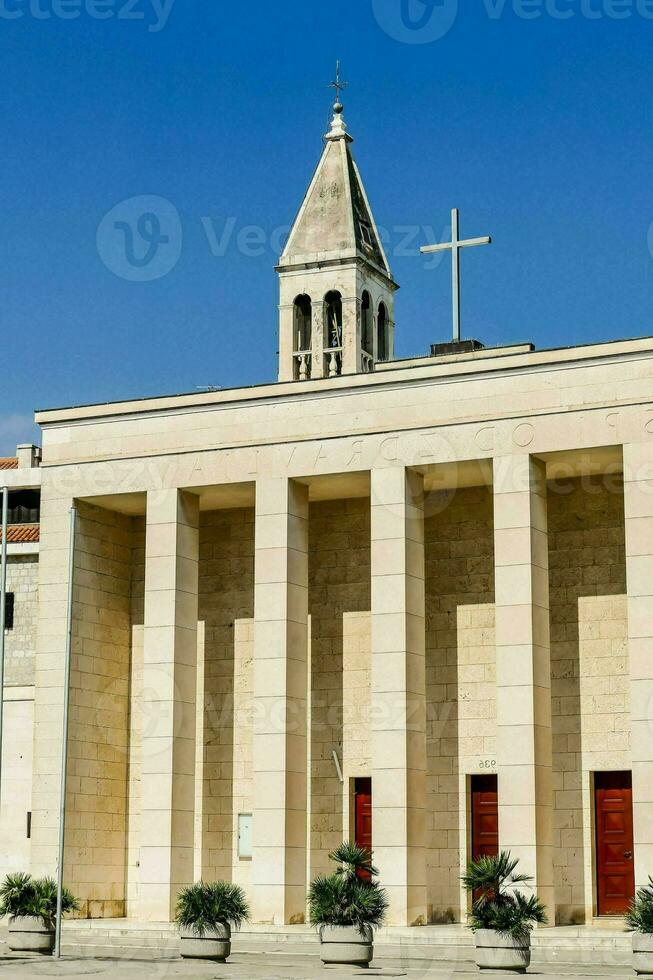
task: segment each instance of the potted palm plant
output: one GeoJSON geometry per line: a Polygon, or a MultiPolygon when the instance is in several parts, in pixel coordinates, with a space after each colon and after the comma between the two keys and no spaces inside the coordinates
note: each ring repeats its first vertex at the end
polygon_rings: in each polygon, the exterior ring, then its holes
{"type": "Polygon", "coordinates": [[[475,896],[470,917],[470,926],[475,935],[477,957],[476,962],[480,970],[503,970],[511,972],[525,973],[531,962],[531,933],[535,924],[542,924],[547,921],[544,907],[536,895],[526,896],[517,889],[516,885],[528,885],[533,880],[530,876],[516,873],[518,860],[512,858],[510,852],[503,852],[496,856],[484,856],[470,862],[467,872],[462,879],[465,888],[475,896]]]}
{"type": "MultiPolygon", "coordinates": [[[[11,951],[49,954],[54,950],[57,903],[57,884],[52,878],[46,878],[35,880],[27,873],[15,873],[7,876],[0,887],[0,917],[9,916],[9,932],[8,945],[11,951]]],[[[79,910],[79,902],[65,887],[62,893],[62,913],[67,914],[79,910]]]]}
{"type": "Polygon", "coordinates": [[[648,886],[639,889],[636,896],[626,916],[627,925],[633,932],[633,963],[635,972],[639,975],[653,976],[653,878],[649,878],[648,886]]]}
{"type": "Polygon", "coordinates": [[[308,897],[310,922],[319,928],[322,963],[327,964],[342,964],[367,967],[373,958],[373,930],[383,923],[388,905],[386,894],[378,882],[378,872],[371,862],[371,855],[365,850],[350,842],[344,842],[328,857],[338,866],[332,875],[318,875],[311,884],[308,897]]]}
{"type": "Polygon", "coordinates": [[[250,918],[250,910],[244,891],[237,885],[226,882],[205,883],[199,882],[181,891],[177,898],[176,920],[180,930],[180,951],[183,958],[205,959],[225,962],[231,953],[231,928],[239,929],[250,918]]]}

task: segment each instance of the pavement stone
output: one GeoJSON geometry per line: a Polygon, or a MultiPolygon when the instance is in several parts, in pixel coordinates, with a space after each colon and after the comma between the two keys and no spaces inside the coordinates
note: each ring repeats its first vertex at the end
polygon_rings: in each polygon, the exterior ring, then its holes
{"type": "MultiPolygon", "coordinates": [[[[235,952],[227,964],[182,960],[176,955],[164,955],[154,958],[149,951],[141,953],[132,950],[123,955],[91,956],[87,955],[65,956],[58,961],[48,957],[27,957],[16,954],[0,953],[0,975],[4,978],[19,978],[23,980],[44,980],[49,977],[69,978],[99,977],[108,980],[174,980],[188,978],[196,980],[312,980],[326,980],[330,976],[344,980],[350,977],[406,977],[410,980],[478,980],[480,973],[468,963],[450,963],[435,957],[428,961],[408,960],[404,962],[384,959],[382,965],[365,970],[354,968],[326,968],[320,963],[317,952],[235,952]]],[[[574,977],[595,980],[604,977],[619,980],[631,980],[633,973],[621,967],[613,967],[598,963],[553,967],[533,965],[528,974],[542,980],[567,980],[574,977]]]]}

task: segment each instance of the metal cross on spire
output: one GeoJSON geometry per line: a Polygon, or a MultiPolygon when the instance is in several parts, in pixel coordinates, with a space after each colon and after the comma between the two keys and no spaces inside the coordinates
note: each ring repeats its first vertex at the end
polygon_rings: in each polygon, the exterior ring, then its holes
{"type": "Polygon", "coordinates": [[[329,87],[336,89],[336,104],[341,104],[341,92],[348,87],[348,83],[341,81],[340,68],[340,60],[338,60],[336,67],[336,77],[334,81],[330,83],[329,87]]]}
{"type": "Polygon", "coordinates": [[[461,340],[461,312],[460,289],[460,250],[465,248],[492,244],[491,236],[461,241],[459,235],[460,214],[458,209],[452,209],[452,242],[426,246],[419,250],[424,254],[452,250],[452,288],[453,310],[453,337],[455,343],[461,340]]]}

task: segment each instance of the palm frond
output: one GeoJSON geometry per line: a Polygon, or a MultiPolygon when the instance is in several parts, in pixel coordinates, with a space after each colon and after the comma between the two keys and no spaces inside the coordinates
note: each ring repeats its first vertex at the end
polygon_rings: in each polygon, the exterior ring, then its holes
{"type": "Polygon", "coordinates": [[[238,885],[226,882],[205,883],[201,881],[181,891],[178,895],[176,909],[176,922],[182,927],[194,929],[200,936],[219,925],[231,925],[237,930],[250,918],[250,909],[244,891],[238,885]]]}
{"type": "MultiPolygon", "coordinates": [[[[33,879],[29,874],[19,873],[6,877],[0,888],[0,915],[30,916],[42,919],[46,925],[53,926],[56,919],[57,905],[57,883],[53,878],[33,879]]],[[[62,914],[68,914],[79,910],[80,906],[78,901],[65,886],[62,891],[62,914]]]]}
{"type": "Polygon", "coordinates": [[[648,886],[640,888],[626,915],[626,921],[628,928],[635,932],[647,935],[653,935],[653,877],[650,877],[648,886]]]}
{"type": "Polygon", "coordinates": [[[367,926],[377,927],[383,923],[388,907],[387,893],[378,884],[378,872],[372,863],[370,853],[352,842],[344,842],[328,856],[338,866],[332,875],[318,875],[311,883],[308,896],[310,922],[314,925],[353,926],[360,928],[367,926]]]}
{"type": "Polygon", "coordinates": [[[350,841],[345,841],[329,855],[329,859],[340,866],[336,873],[352,878],[359,878],[361,874],[377,877],[379,872],[372,864],[372,856],[369,851],[350,841]]]}
{"type": "Polygon", "coordinates": [[[531,884],[532,876],[517,873],[518,860],[513,858],[509,851],[495,856],[484,856],[470,862],[467,872],[462,878],[465,888],[473,893],[481,893],[473,903],[470,921],[471,930],[489,929],[508,934],[516,938],[522,938],[528,935],[535,925],[546,922],[546,910],[536,895],[526,896],[515,888],[519,884],[531,884]]]}

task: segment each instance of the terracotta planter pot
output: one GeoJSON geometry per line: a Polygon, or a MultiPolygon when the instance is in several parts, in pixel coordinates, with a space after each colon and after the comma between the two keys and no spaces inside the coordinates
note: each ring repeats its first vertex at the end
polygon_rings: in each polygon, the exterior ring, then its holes
{"type": "Polygon", "coordinates": [[[638,975],[649,976],[653,976],[653,935],[633,933],[633,966],[635,971],[638,975]]]}
{"type": "Polygon", "coordinates": [[[25,952],[29,953],[52,954],[55,943],[55,933],[54,929],[46,925],[42,919],[38,917],[16,916],[9,919],[9,930],[8,943],[9,949],[15,952],[25,952]]]}
{"type": "Polygon", "coordinates": [[[201,936],[195,929],[185,928],[180,929],[180,951],[182,958],[213,960],[225,962],[231,953],[231,927],[226,924],[220,924],[213,929],[207,930],[201,936]]]}
{"type": "Polygon", "coordinates": [[[321,954],[321,959],[324,964],[341,964],[366,967],[370,964],[373,958],[373,931],[371,927],[367,926],[360,930],[355,927],[335,926],[322,926],[320,930],[321,954]]]}
{"type": "Polygon", "coordinates": [[[476,950],[476,963],[481,971],[503,971],[519,973],[525,973],[531,963],[531,949],[530,936],[517,940],[508,935],[491,930],[479,930],[475,932],[476,950]]]}

